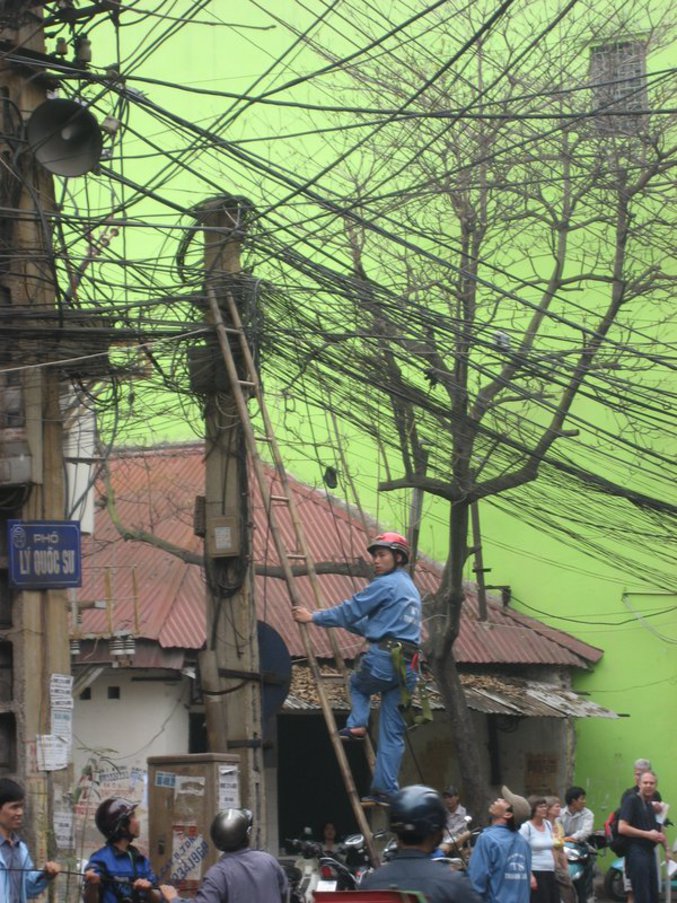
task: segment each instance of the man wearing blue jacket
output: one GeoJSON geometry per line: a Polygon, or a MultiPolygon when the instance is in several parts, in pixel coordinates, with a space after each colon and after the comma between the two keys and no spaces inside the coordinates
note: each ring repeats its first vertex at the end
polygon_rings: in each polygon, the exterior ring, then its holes
{"type": "Polygon", "coordinates": [[[440,795],[434,789],[421,785],[411,785],[393,795],[389,812],[390,829],[397,835],[398,849],[394,858],[365,876],[359,887],[364,890],[395,889],[423,893],[428,903],[483,903],[471,886],[465,874],[451,869],[432,859],[431,854],[439,848],[447,818],[447,811],[440,795]]]}
{"type": "Polygon", "coordinates": [[[132,843],[140,835],[140,823],[135,811],[136,804],[121,798],[111,797],[103,801],[96,810],[95,819],[96,826],[106,839],[106,845],[92,854],[85,868],[83,895],[84,903],[160,903],[162,896],[157,886],[157,879],[148,860],[132,843]]]}
{"type": "Polygon", "coordinates": [[[473,887],[480,895],[485,903],[529,903],[531,886],[531,849],[528,842],[518,831],[519,826],[530,817],[530,807],[525,798],[512,794],[505,785],[502,789],[503,796],[495,800],[489,808],[492,824],[481,833],[473,850],[468,869],[468,876],[473,887]]]}
{"type": "Polygon", "coordinates": [[[411,663],[416,659],[421,637],[421,601],[419,593],[405,568],[409,560],[410,550],[407,540],[398,533],[382,533],[367,547],[373,561],[375,578],[369,585],[335,607],[311,612],[302,606],[293,608],[293,617],[297,622],[314,624],[323,627],[341,627],[364,637],[370,643],[350,681],[352,709],[345,728],[338,733],[347,742],[363,740],[367,732],[371,695],[380,694],[381,700],[378,749],[370,794],[361,801],[366,805],[388,805],[389,797],[398,790],[398,777],[405,744],[404,740],[406,726],[399,707],[403,682],[410,694],[416,683],[417,673],[411,663]],[[399,652],[404,663],[404,673],[397,669],[392,652],[399,652]]]}
{"type": "Polygon", "coordinates": [[[23,822],[25,794],[23,788],[11,779],[3,778],[0,781],[0,902],[5,903],[24,903],[29,898],[38,896],[46,889],[48,882],[59,874],[60,867],[56,862],[47,861],[41,871],[35,869],[27,847],[18,834],[23,822]]]}

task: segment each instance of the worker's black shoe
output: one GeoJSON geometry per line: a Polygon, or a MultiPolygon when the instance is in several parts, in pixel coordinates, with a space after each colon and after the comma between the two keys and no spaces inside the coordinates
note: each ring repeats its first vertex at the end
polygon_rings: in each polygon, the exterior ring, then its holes
{"type": "Polygon", "coordinates": [[[366,728],[354,728],[344,727],[338,731],[338,735],[341,740],[345,742],[364,741],[366,736],[366,728]]]}

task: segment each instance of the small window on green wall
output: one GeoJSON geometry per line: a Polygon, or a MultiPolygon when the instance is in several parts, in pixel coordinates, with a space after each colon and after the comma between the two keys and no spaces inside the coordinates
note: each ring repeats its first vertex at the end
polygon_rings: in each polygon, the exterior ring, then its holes
{"type": "Polygon", "coordinates": [[[646,48],[643,42],[629,40],[600,45],[591,49],[590,76],[593,100],[593,111],[597,113],[596,124],[598,131],[608,134],[637,134],[646,127],[646,112],[648,108],[648,99],[646,87],[646,48]]]}

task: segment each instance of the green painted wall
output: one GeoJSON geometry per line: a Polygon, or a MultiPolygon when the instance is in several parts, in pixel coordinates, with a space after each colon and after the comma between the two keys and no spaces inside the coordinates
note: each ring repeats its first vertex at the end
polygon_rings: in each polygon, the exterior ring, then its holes
{"type": "MultiPolygon", "coordinates": [[[[610,810],[616,807],[620,793],[633,782],[633,761],[641,756],[650,758],[658,774],[661,792],[667,801],[677,799],[677,788],[672,761],[677,731],[673,714],[677,669],[675,617],[676,592],[669,593],[660,585],[634,579],[633,574],[605,566],[501,515],[484,516],[485,563],[493,568],[490,582],[510,584],[518,601],[515,606],[604,650],[604,656],[592,673],[577,677],[574,688],[590,694],[593,700],[629,717],[614,721],[591,719],[577,721],[576,781],[585,787],[599,827],[610,810]]],[[[651,538],[637,555],[651,561],[651,538]]]]}

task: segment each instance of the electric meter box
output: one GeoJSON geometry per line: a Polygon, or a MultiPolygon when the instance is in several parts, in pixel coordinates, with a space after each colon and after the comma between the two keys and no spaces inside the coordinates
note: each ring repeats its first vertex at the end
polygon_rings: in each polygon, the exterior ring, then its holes
{"type": "Polygon", "coordinates": [[[221,854],[212,844],[209,831],[214,815],[223,809],[240,807],[240,760],[238,755],[213,753],[172,756],[156,756],[147,758],[148,772],[149,851],[152,866],[161,883],[168,883],[176,886],[181,896],[194,896],[207,869],[217,861],[221,854]]]}

